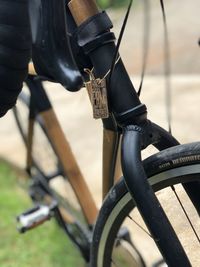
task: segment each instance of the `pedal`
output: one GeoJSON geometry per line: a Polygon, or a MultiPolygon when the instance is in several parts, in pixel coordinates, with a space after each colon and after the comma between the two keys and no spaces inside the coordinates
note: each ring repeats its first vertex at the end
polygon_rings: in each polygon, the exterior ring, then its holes
{"type": "Polygon", "coordinates": [[[18,216],[17,217],[16,219],[20,226],[19,225],[18,230],[20,233],[24,233],[29,230],[33,229],[42,224],[46,221],[50,220],[54,215],[54,212],[53,212],[56,206],[55,204],[50,206],[44,205],[40,205],[33,207],[35,208],[30,209],[23,213],[18,216]]]}

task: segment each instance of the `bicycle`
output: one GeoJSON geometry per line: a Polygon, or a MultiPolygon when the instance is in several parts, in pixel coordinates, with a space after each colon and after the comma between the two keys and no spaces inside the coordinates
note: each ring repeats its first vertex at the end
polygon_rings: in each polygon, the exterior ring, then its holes
{"type": "MultiPolygon", "coordinates": [[[[170,187],[176,195],[175,185],[181,183],[199,214],[199,173],[198,169],[200,157],[198,143],[178,146],[178,142],[166,131],[146,119],[146,107],[141,104],[120,59],[114,44],[114,36],[108,29],[112,25],[104,12],[100,14],[94,2],[89,8],[83,1],[73,1],[69,4],[71,13],[81,30],[79,34],[79,41],[89,55],[94,67],[96,77],[104,77],[110,68],[107,79],[109,91],[109,114],[103,117],[104,131],[104,161],[103,196],[107,196],[98,215],[97,223],[95,222],[98,211],[71,152],[69,145],[66,141],[41,82],[45,78],[30,76],[26,81],[31,93],[30,101],[23,92],[20,98],[29,111],[28,133],[26,133],[20,121],[19,112],[16,107],[14,111],[21,134],[27,147],[27,172],[33,180],[30,192],[32,199],[36,202],[46,201],[51,204],[47,213],[43,211],[43,204],[19,217],[20,221],[24,215],[28,220],[28,224],[24,224],[20,231],[25,231],[41,223],[53,215],[57,218],[59,224],[67,233],[72,240],[79,248],[86,261],[90,261],[92,267],[100,267],[118,266],[112,256],[112,251],[116,256],[120,254],[118,250],[122,249],[122,254],[117,260],[123,265],[129,250],[132,259],[128,266],[146,266],[142,255],[134,245],[134,236],[130,237],[131,233],[128,226],[120,227],[126,216],[132,220],[129,212],[134,208],[136,203],[150,231],[150,235],[158,246],[165,260],[169,266],[191,266],[183,249],[156,201],[150,187],[146,182],[146,174],[154,191],[170,187]],[[87,222],[87,230],[83,228],[68,212],[68,207],[63,209],[58,196],[49,186],[49,181],[60,174],[68,178],[79,201],[87,222]],[[47,175],[41,168],[37,157],[32,156],[33,136],[34,123],[38,124],[49,143],[51,150],[56,156],[56,170],[47,175]],[[122,146],[122,166],[124,178],[112,188],[115,178],[116,163],[121,134],[123,135],[122,146]],[[162,151],[150,157],[144,161],[144,172],[140,157],[140,151],[149,145],[153,144],[157,149],[162,151]],[[95,35],[90,36],[86,28],[96,26],[95,35]],[[76,11],[79,6],[86,11],[80,14],[76,11]],[[122,95],[121,89],[122,85],[125,89],[122,95]],[[85,34],[89,35],[89,39],[85,38],[85,34]],[[91,229],[94,224],[94,233],[91,229]],[[152,219],[153,212],[156,217],[152,219]],[[57,198],[57,202],[52,201],[57,198]]],[[[80,77],[77,72],[70,81],[72,85],[72,91],[80,86],[74,86],[75,82],[80,83],[80,77]]],[[[104,116],[106,111],[94,107],[94,114],[104,116]]],[[[71,60],[71,69],[78,70],[71,60]]],[[[196,236],[197,246],[200,238],[196,236]]],[[[93,73],[89,72],[93,81],[93,73]]],[[[93,103],[90,93],[91,102],[93,103]]]]}

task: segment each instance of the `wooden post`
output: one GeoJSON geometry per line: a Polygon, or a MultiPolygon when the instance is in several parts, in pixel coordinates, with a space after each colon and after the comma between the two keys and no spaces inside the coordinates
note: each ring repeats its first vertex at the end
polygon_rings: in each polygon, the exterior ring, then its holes
{"type": "Polygon", "coordinates": [[[122,173],[121,168],[120,158],[120,154],[118,150],[117,157],[115,164],[114,162],[115,166],[114,176],[112,178],[111,175],[112,170],[111,169],[113,165],[113,162],[116,144],[117,146],[119,141],[118,138],[118,133],[113,131],[104,129],[103,132],[103,180],[103,193],[102,191],[103,198],[105,197],[110,189],[113,185],[115,181],[117,181],[120,177],[122,173]]]}
{"type": "Polygon", "coordinates": [[[68,4],[68,6],[73,17],[77,25],[78,26],[84,22],[86,20],[92,16],[99,13],[99,11],[96,2],[93,0],[71,0],[68,4]]]}

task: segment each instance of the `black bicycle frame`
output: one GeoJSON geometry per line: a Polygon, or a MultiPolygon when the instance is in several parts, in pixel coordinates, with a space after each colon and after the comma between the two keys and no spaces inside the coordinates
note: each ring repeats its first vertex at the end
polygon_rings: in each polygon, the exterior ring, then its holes
{"type": "Polygon", "coordinates": [[[122,165],[123,173],[125,180],[127,186],[136,203],[139,210],[147,226],[167,264],[171,267],[182,266],[191,266],[188,259],[186,254],[183,249],[177,237],[173,228],[167,218],[153,191],[152,187],[149,185],[147,177],[142,164],[141,157],[141,148],[143,145],[143,128],[136,126],[128,126],[124,128],[122,144],[122,165]],[[171,251],[170,249],[173,243],[173,248],[171,251]]]}

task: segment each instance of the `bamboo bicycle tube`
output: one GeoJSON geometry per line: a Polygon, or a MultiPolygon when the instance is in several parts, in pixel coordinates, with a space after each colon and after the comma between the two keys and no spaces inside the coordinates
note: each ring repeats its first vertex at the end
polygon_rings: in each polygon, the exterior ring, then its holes
{"type": "Polygon", "coordinates": [[[95,1],[93,0],[71,0],[68,4],[68,6],[73,17],[75,21],[78,26],[80,25],[89,18],[99,13],[99,11],[95,1]]]}
{"type": "Polygon", "coordinates": [[[27,151],[26,166],[27,170],[30,170],[32,165],[32,147],[33,143],[34,127],[34,119],[29,119],[28,125],[28,129],[27,144],[26,142],[27,147],[27,151]]]}
{"type": "Polygon", "coordinates": [[[103,198],[104,199],[107,194],[116,181],[120,178],[122,174],[120,160],[120,156],[119,149],[118,149],[116,161],[114,162],[113,163],[114,158],[115,150],[118,145],[119,140],[118,139],[118,133],[110,130],[104,129],[103,132],[103,172],[102,170],[103,178],[103,184],[102,186],[103,190],[102,194],[103,198]],[[115,165],[115,169],[113,174],[112,172],[112,168],[114,163],[115,165]]]}
{"type": "Polygon", "coordinates": [[[77,163],[73,154],[70,146],[61,128],[57,119],[56,115],[52,109],[40,113],[40,114],[44,121],[44,125],[48,133],[48,135],[53,145],[57,155],[58,156],[63,168],[67,178],[69,181],[75,193],[86,218],[87,222],[92,225],[95,221],[98,213],[98,210],[87,185],[77,163]]]}

